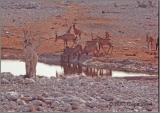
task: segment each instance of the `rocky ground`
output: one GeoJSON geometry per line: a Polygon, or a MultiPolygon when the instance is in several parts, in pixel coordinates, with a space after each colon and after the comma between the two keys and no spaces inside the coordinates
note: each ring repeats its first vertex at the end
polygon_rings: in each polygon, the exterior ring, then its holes
{"type": "MultiPolygon", "coordinates": [[[[158,15],[157,0],[153,0],[151,6],[149,3],[150,0],[146,0],[144,1],[140,0],[138,1],[144,5],[138,5],[137,1],[125,0],[119,0],[121,1],[113,0],[84,0],[53,0],[31,0],[27,1],[21,0],[15,0],[14,2],[11,0],[0,0],[0,9],[3,26],[2,29],[2,45],[1,58],[6,59],[6,58],[11,59],[21,59],[23,55],[22,29],[27,25],[32,32],[35,40],[38,38],[54,38],[50,40],[44,40],[41,45],[37,50],[39,57],[39,61],[52,64],[59,64],[60,57],[58,56],[62,53],[64,46],[63,41],[59,40],[56,42],[54,41],[55,35],[55,31],[57,31],[58,35],[62,34],[75,22],[77,28],[81,30],[82,34],[80,43],[84,46],[86,41],[91,39],[91,33],[92,31],[95,38],[97,34],[98,35],[104,37],[105,31],[108,31],[111,36],[111,42],[114,46],[113,53],[105,56],[95,57],[93,55],[81,58],[80,64],[87,66],[98,66],[104,68],[109,68],[119,70],[123,70],[150,73],[158,73],[158,52],[152,51],[152,52],[147,50],[147,45],[145,37],[148,31],[154,38],[157,38],[157,31],[158,15]]],[[[35,43],[39,43],[36,40],[35,43]]],[[[77,61],[71,61],[75,63],[77,61]]],[[[73,33],[73,30],[70,31],[73,33]]]]}
{"type": "Polygon", "coordinates": [[[150,111],[154,112],[158,111],[158,81],[157,77],[153,77],[133,79],[127,79],[106,77],[97,78],[99,77],[92,78],[84,76],[79,76],[75,75],[71,76],[51,77],[53,78],[39,77],[36,81],[33,79],[27,79],[29,78],[24,79],[23,76],[14,76],[9,73],[1,73],[0,94],[0,112],[16,112],[14,111],[22,112],[48,111],[67,112],[81,112],[79,111],[88,112],[105,112],[109,111],[111,112],[122,111],[133,112],[131,111],[139,112],[146,111],[150,111]]]}

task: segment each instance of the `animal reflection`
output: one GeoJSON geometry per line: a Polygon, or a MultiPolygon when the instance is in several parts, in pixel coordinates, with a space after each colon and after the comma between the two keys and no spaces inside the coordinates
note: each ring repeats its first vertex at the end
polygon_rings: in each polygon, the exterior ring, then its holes
{"type": "Polygon", "coordinates": [[[75,74],[89,76],[93,77],[102,76],[111,76],[112,73],[111,70],[107,69],[102,69],[98,68],[88,67],[84,66],[84,67],[79,64],[75,65],[76,64],[62,63],[61,66],[63,67],[64,71],[64,75],[68,75],[75,74]]]}
{"type": "Polygon", "coordinates": [[[62,63],[65,62],[69,63],[71,58],[75,59],[73,58],[77,57],[78,61],[80,59],[80,55],[82,52],[82,46],[81,45],[77,45],[73,48],[72,46],[71,48],[67,46],[64,50],[62,54],[61,55],[61,61],[62,63]]]}

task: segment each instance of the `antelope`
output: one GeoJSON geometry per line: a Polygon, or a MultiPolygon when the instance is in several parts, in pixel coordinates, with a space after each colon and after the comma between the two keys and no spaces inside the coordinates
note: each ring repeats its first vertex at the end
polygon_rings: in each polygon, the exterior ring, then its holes
{"type": "Polygon", "coordinates": [[[82,46],[80,45],[76,45],[73,49],[72,54],[73,52],[73,57],[77,56],[79,61],[80,57],[80,56],[82,52],[82,46]]]}
{"type": "Polygon", "coordinates": [[[57,32],[56,35],[55,42],[58,40],[63,40],[64,42],[64,47],[67,47],[68,45],[68,41],[72,41],[73,43],[72,47],[74,45],[77,38],[76,36],[75,38],[75,35],[70,33],[66,33],[60,36],[57,36],[57,32]]]}
{"type": "Polygon", "coordinates": [[[82,52],[83,55],[85,53],[87,56],[91,51],[93,54],[93,51],[95,55],[95,51],[97,53],[99,53],[99,50],[97,44],[98,46],[98,43],[94,41],[87,41],[85,46],[82,52]]]}
{"type": "Polygon", "coordinates": [[[92,40],[90,41],[86,41],[86,44],[83,50],[83,54],[84,53],[88,55],[89,52],[95,52],[99,54],[100,47],[101,47],[99,42],[99,38],[101,37],[97,36],[98,37],[94,39],[93,37],[93,33],[91,31],[91,36],[92,40]]]}
{"type": "Polygon", "coordinates": [[[109,38],[110,36],[108,32],[105,32],[105,38],[109,40],[111,39],[109,38]]]}
{"type": "Polygon", "coordinates": [[[24,51],[25,61],[26,73],[26,77],[32,78],[30,77],[36,77],[36,67],[38,60],[38,56],[35,50],[34,51],[34,47],[32,43],[31,44],[31,40],[26,37],[28,33],[28,31],[24,31],[24,51]]]}
{"type": "Polygon", "coordinates": [[[113,46],[111,42],[107,39],[102,39],[102,37],[99,41],[99,48],[103,48],[102,49],[105,53],[106,54],[108,54],[111,49],[111,53],[112,55],[113,47],[113,46]],[[104,48],[107,44],[109,47],[108,51],[107,52],[107,53],[104,51],[104,48]]]}
{"type": "Polygon", "coordinates": [[[72,26],[70,26],[66,33],[71,33],[71,30],[72,26]]]}
{"type": "Polygon", "coordinates": [[[91,37],[92,41],[94,38],[93,37],[93,33],[91,31],[91,37]]]}
{"type": "Polygon", "coordinates": [[[146,35],[146,39],[148,50],[152,50],[154,40],[152,36],[148,36],[150,35],[148,34],[146,35]]]}
{"type": "Polygon", "coordinates": [[[61,56],[61,61],[63,61],[65,56],[65,59],[67,55],[67,59],[69,63],[69,60],[72,56],[74,59],[76,55],[79,61],[80,55],[82,52],[82,46],[81,45],[77,45],[73,48],[69,48],[68,45],[64,50],[63,54],[61,56]]]}
{"type": "Polygon", "coordinates": [[[75,34],[78,38],[78,35],[80,39],[81,37],[81,35],[82,31],[76,28],[75,24],[73,24],[74,35],[75,34]]]}
{"type": "Polygon", "coordinates": [[[105,54],[106,54],[110,53],[109,52],[111,48],[111,54],[113,50],[113,47],[112,42],[111,44],[109,37],[108,39],[109,36],[107,32],[106,33],[106,37],[105,38],[101,38],[100,36],[97,36],[97,38],[91,40],[93,41],[96,41],[97,43],[97,45],[100,52],[100,49],[102,49],[105,54]],[[108,45],[109,47],[108,51],[106,52],[108,53],[105,52],[104,47],[104,46],[108,45]]]}

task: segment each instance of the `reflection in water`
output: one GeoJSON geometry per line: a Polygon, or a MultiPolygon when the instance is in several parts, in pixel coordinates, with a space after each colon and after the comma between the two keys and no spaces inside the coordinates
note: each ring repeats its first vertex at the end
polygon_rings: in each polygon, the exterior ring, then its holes
{"type": "Polygon", "coordinates": [[[98,76],[111,75],[111,70],[106,69],[102,69],[87,67],[83,67],[78,64],[76,65],[65,63],[61,64],[61,65],[64,70],[64,74],[66,75],[73,74],[79,74],[80,76],[80,74],[88,76],[93,76],[91,77],[98,76]]]}
{"type": "MultiPolygon", "coordinates": [[[[76,65],[65,63],[61,64],[61,66],[55,65],[50,65],[38,62],[36,69],[37,71],[37,75],[49,77],[59,75],[68,75],[75,74],[89,76],[93,77],[96,76],[104,76],[121,77],[127,77],[148,76],[153,76],[151,75],[144,74],[138,73],[132,73],[120,71],[115,71],[107,69],[103,69],[90,67],[82,66],[78,64],[76,65]]],[[[10,72],[15,75],[25,75],[25,63],[21,61],[17,60],[1,60],[1,72],[10,72]]]]}
{"type": "MultiPolygon", "coordinates": [[[[37,71],[37,75],[51,77],[51,76],[62,75],[64,74],[65,75],[77,74],[80,75],[93,76],[111,75],[111,70],[100,69],[85,67],[80,66],[79,64],[75,65],[66,63],[61,64],[61,66],[55,65],[50,65],[38,62],[36,69],[37,71]]],[[[1,72],[10,72],[15,75],[25,75],[25,63],[19,60],[1,60],[1,72]]]]}

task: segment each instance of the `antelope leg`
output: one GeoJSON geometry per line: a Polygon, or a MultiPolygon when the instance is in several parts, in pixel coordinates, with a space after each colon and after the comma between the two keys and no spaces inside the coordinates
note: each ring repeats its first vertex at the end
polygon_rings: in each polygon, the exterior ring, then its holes
{"type": "Polygon", "coordinates": [[[111,53],[112,55],[113,49],[113,48],[112,46],[111,53]]]}
{"type": "Polygon", "coordinates": [[[106,51],[105,51],[103,46],[101,46],[103,53],[106,57],[107,54],[106,51]]]}
{"type": "Polygon", "coordinates": [[[64,40],[64,48],[66,48],[66,44],[64,40]]]}
{"type": "Polygon", "coordinates": [[[111,48],[110,46],[107,52],[108,55],[111,48]]]}
{"type": "Polygon", "coordinates": [[[72,47],[74,47],[75,46],[75,42],[73,41],[72,47]]]}
{"type": "Polygon", "coordinates": [[[68,42],[66,40],[66,46],[68,46],[68,42]]]}

